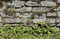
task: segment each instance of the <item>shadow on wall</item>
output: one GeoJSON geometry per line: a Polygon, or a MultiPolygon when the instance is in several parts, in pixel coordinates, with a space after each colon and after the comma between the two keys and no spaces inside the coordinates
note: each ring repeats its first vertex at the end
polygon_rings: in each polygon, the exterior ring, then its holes
{"type": "MultiPolygon", "coordinates": [[[[25,2],[29,1],[33,1],[39,3],[41,2],[39,1],[47,1],[45,0],[19,0],[22,1],[27,1],[25,2]]],[[[11,2],[15,0],[13,0],[2,0],[0,1],[11,2]]],[[[57,0],[46,0],[48,1],[52,1],[57,2],[57,0]]]]}

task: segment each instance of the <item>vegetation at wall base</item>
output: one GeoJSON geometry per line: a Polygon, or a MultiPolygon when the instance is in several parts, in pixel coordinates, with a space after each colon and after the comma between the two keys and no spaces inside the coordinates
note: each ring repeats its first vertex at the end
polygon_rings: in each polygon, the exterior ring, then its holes
{"type": "Polygon", "coordinates": [[[9,25],[5,27],[0,27],[0,39],[60,39],[60,29],[59,29],[55,27],[51,27],[46,24],[42,22],[41,22],[37,25],[39,26],[27,26],[17,25],[13,27],[10,25],[9,25]]]}

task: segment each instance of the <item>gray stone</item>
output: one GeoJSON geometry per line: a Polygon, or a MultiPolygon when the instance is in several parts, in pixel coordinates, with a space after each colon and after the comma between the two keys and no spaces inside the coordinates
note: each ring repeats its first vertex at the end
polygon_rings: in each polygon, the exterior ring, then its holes
{"type": "Polygon", "coordinates": [[[40,13],[50,11],[50,9],[45,7],[34,7],[32,11],[35,12],[42,12],[40,13]]]}
{"type": "Polygon", "coordinates": [[[35,15],[34,18],[39,18],[39,16],[37,15],[35,15]]]}
{"type": "Polygon", "coordinates": [[[33,23],[35,23],[44,22],[44,20],[42,19],[33,19],[33,23]]]}
{"type": "Polygon", "coordinates": [[[58,23],[57,26],[58,28],[60,25],[60,23],[58,23]]]}
{"type": "Polygon", "coordinates": [[[57,22],[60,22],[60,18],[57,18],[57,22]]]}
{"type": "Polygon", "coordinates": [[[41,6],[56,6],[56,3],[52,1],[41,1],[41,6]]]}
{"type": "Polygon", "coordinates": [[[55,23],[56,21],[56,19],[54,18],[47,18],[46,22],[49,23],[55,23]]]}
{"type": "Polygon", "coordinates": [[[16,13],[17,18],[18,17],[22,17],[20,15],[20,13],[16,13]]]}
{"type": "Polygon", "coordinates": [[[18,18],[16,18],[15,17],[14,22],[20,23],[22,21],[18,18]]]}
{"type": "Polygon", "coordinates": [[[19,8],[14,10],[18,11],[16,12],[20,12],[22,10],[19,8]]]}
{"type": "Polygon", "coordinates": [[[14,19],[10,18],[6,18],[2,20],[5,22],[3,23],[20,23],[20,19],[18,18],[12,18],[14,19]]]}
{"type": "Polygon", "coordinates": [[[9,2],[7,2],[6,5],[11,5],[11,3],[9,2]]]}
{"type": "Polygon", "coordinates": [[[0,12],[3,12],[3,8],[0,8],[0,12]]]}
{"type": "Polygon", "coordinates": [[[0,15],[0,22],[2,22],[2,17],[0,15]]]}
{"type": "Polygon", "coordinates": [[[43,15],[43,19],[46,23],[46,13],[44,13],[43,15]]]}
{"type": "Polygon", "coordinates": [[[25,5],[23,4],[26,2],[22,1],[13,1],[12,4],[13,5],[16,7],[20,7],[25,5]]]}
{"type": "Polygon", "coordinates": [[[57,25],[53,23],[48,25],[51,26],[51,27],[57,25]]]}
{"type": "Polygon", "coordinates": [[[57,16],[56,12],[50,12],[46,14],[48,15],[46,16],[57,16]]]}
{"type": "Polygon", "coordinates": [[[21,12],[31,12],[32,10],[32,8],[30,7],[23,7],[22,9],[21,7],[21,12]]]}
{"type": "Polygon", "coordinates": [[[26,13],[24,13],[22,17],[23,18],[30,18],[32,16],[30,14],[26,13]]]}
{"type": "Polygon", "coordinates": [[[0,11],[0,15],[3,17],[7,16],[6,15],[5,13],[1,12],[0,11]]]}
{"type": "Polygon", "coordinates": [[[27,4],[25,5],[30,6],[38,6],[40,5],[36,2],[29,1],[25,3],[27,4]]]}
{"type": "Polygon", "coordinates": [[[57,0],[57,3],[60,3],[60,0],[57,0]]]}
{"type": "Polygon", "coordinates": [[[24,23],[26,23],[28,19],[24,18],[21,18],[21,22],[24,23]]]}
{"type": "Polygon", "coordinates": [[[59,18],[60,16],[60,11],[57,12],[58,16],[59,18]]]}
{"type": "Polygon", "coordinates": [[[60,6],[54,9],[55,11],[59,11],[60,10],[60,6]]]}

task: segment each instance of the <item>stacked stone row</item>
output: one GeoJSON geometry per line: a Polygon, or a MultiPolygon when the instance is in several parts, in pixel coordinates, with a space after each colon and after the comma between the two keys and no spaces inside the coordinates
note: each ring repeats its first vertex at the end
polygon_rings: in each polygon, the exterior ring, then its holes
{"type": "Polygon", "coordinates": [[[14,9],[18,12],[14,13],[14,15],[11,14],[10,16],[8,13],[7,15],[3,11],[0,10],[0,11],[2,11],[0,12],[1,15],[1,23],[2,25],[4,24],[4,25],[11,24],[11,25],[16,25],[16,24],[23,24],[23,25],[28,25],[28,26],[37,26],[39,22],[44,22],[44,23],[48,23],[50,26],[60,26],[60,3],[59,0],[57,0],[56,2],[55,1],[41,1],[39,4],[37,2],[32,2],[32,1],[24,2],[24,1],[14,1],[12,2],[12,5],[14,5],[14,9]],[[17,8],[17,7],[19,7],[17,8]],[[2,13],[1,12],[2,12],[2,13]]]}

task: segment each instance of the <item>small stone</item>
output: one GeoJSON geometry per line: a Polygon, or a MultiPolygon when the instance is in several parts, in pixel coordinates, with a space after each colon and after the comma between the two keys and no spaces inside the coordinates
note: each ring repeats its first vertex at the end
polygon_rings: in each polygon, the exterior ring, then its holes
{"type": "Polygon", "coordinates": [[[59,24],[58,22],[57,27],[60,27],[60,23],[59,24]]]}
{"type": "Polygon", "coordinates": [[[16,13],[16,16],[20,17],[20,13],[16,13]]]}
{"type": "Polygon", "coordinates": [[[24,18],[21,18],[21,22],[24,23],[26,23],[28,19],[24,18]]]}
{"type": "Polygon", "coordinates": [[[60,3],[60,0],[57,0],[57,3],[60,3]]]}
{"type": "Polygon", "coordinates": [[[12,18],[14,19],[10,18],[6,18],[2,20],[5,22],[3,23],[20,23],[20,19],[18,18],[12,18]]]}
{"type": "Polygon", "coordinates": [[[12,4],[13,5],[16,7],[20,7],[25,5],[23,4],[26,2],[22,1],[13,1],[12,4]]]}
{"type": "Polygon", "coordinates": [[[2,22],[2,17],[0,15],[0,22],[2,22]]]}
{"type": "Polygon", "coordinates": [[[49,23],[55,23],[56,21],[56,19],[54,18],[47,18],[46,22],[49,23]]]}
{"type": "Polygon", "coordinates": [[[56,12],[50,12],[46,14],[48,15],[46,16],[57,16],[56,12]]]}
{"type": "Polygon", "coordinates": [[[57,12],[58,16],[59,18],[60,16],[60,11],[57,12]]]}
{"type": "Polygon", "coordinates": [[[36,2],[28,1],[27,3],[26,1],[26,6],[38,6],[40,5],[36,2]]]}
{"type": "Polygon", "coordinates": [[[19,23],[22,21],[18,18],[16,18],[15,17],[14,22],[19,23]]]}
{"type": "Polygon", "coordinates": [[[33,19],[33,23],[37,23],[44,22],[44,20],[42,19],[33,19]]]}
{"type": "Polygon", "coordinates": [[[60,22],[60,18],[57,18],[57,22],[60,22]]]}
{"type": "Polygon", "coordinates": [[[22,9],[21,7],[21,12],[31,12],[32,10],[32,8],[30,7],[23,7],[22,9]]]}

